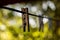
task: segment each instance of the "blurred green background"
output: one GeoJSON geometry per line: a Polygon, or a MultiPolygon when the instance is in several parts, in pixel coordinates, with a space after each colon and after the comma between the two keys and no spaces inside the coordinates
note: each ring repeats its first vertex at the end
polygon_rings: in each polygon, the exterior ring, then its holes
{"type": "MultiPolygon", "coordinates": [[[[43,32],[41,29],[39,32],[39,21],[38,17],[30,16],[29,17],[30,32],[23,32],[23,28],[22,19],[22,13],[20,13],[6,9],[4,9],[0,8],[0,40],[60,40],[60,26],[59,28],[60,24],[60,21],[56,21],[54,20],[50,21],[52,22],[52,24],[50,23],[49,25],[49,19],[45,18],[43,18],[43,25],[44,23],[43,32]]],[[[42,16],[47,17],[51,17],[53,19],[59,19],[60,17],[59,18],[60,14],[59,15],[60,11],[59,13],[60,3],[55,1],[42,1],[44,2],[36,1],[38,2],[33,2],[29,3],[31,2],[23,3],[19,3],[6,5],[5,7],[8,7],[16,9],[21,11],[21,8],[28,8],[28,12],[32,14],[39,15],[45,14],[42,16]]]]}

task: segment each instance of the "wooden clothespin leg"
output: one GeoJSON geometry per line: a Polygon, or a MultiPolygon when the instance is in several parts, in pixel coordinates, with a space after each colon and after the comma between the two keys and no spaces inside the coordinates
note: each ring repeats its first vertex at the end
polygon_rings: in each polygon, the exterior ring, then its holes
{"type": "Polygon", "coordinates": [[[29,17],[28,12],[28,8],[22,8],[22,11],[26,13],[23,13],[22,15],[23,27],[24,32],[28,31],[29,32],[30,31],[29,24],[29,17]]]}
{"type": "Polygon", "coordinates": [[[39,32],[41,29],[42,33],[44,29],[43,18],[42,17],[39,17],[39,32]]]}

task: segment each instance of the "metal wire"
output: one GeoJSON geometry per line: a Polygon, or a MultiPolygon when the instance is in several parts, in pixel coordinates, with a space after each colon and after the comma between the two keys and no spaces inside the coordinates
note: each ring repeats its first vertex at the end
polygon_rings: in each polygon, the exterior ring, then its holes
{"type": "MultiPolygon", "coordinates": [[[[28,13],[28,15],[35,16],[36,17],[40,17],[45,18],[56,21],[60,21],[60,20],[51,18],[49,17],[45,17],[38,15],[28,13]]],[[[0,6],[0,8],[7,9],[13,11],[15,11],[21,13],[26,13],[12,8],[0,6]]]]}

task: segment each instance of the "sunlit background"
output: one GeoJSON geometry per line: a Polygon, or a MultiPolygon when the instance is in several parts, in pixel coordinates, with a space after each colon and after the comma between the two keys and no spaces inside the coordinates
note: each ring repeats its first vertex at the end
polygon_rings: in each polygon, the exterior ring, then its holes
{"type": "MultiPolygon", "coordinates": [[[[44,18],[42,19],[43,21],[44,28],[43,26],[42,28],[39,32],[39,24],[40,26],[39,22],[39,18],[34,16],[29,16],[29,22],[30,28],[30,32],[23,32],[23,28],[22,19],[22,13],[17,12],[6,9],[0,9],[0,40],[60,40],[60,27],[55,31],[54,32],[55,28],[58,28],[54,26],[56,26],[55,20],[51,20],[47,18],[44,18]],[[42,30],[43,28],[43,32],[42,30]]],[[[19,10],[20,11],[22,11],[21,8],[28,8],[28,12],[32,14],[38,15],[42,16],[43,14],[43,17],[49,17],[55,19],[57,18],[55,18],[56,14],[55,16],[56,11],[55,13],[56,9],[56,3],[52,1],[46,1],[40,2],[38,1],[34,3],[20,3],[5,5],[5,7],[7,7],[19,10]]]]}

